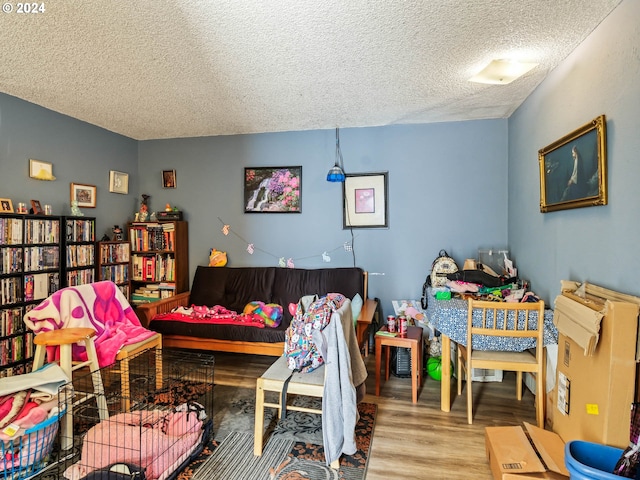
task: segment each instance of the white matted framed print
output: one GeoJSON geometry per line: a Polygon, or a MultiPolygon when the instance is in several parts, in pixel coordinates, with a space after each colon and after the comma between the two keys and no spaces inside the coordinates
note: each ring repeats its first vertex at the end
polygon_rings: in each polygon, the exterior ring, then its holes
{"type": "Polygon", "coordinates": [[[77,201],[78,207],[89,208],[96,208],[96,190],[97,190],[95,185],[90,185],[74,183],[71,183],[71,193],[70,198],[71,202],[77,201]]]}
{"type": "Polygon", "coordinates": [[[128,182],[129,176],[127,173],[116,171],[110,170],[109,191],[113,193],[128,194],[128,182]]]}
{"type": "Polygon", "coordinates": [[[343,229],[352,228],[388,228],[388,172],[380,172],[376,173],[363,173],[347,174],[343,186],[343,229]]]}

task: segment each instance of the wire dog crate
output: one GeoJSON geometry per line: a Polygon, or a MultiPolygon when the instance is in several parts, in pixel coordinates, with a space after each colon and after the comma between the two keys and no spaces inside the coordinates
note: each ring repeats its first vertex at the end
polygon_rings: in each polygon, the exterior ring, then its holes
{"type": "MultiPolygon", "coordinates": [[[[90,475],[94,478],[108,478],[108,471],[128,472],[128,478],[138,478],[168,480],[175,478],[184,467],[200,454],[213,432],[213,406],[214,356],[207,354],[166,349],[157,351],[149,350],[128,359],[128,363],[118,362],[101,370],[109,416],[106,420],[101,420],[98,408],[91,402],[80,405],[73,410],[73,451],[76,455],[59,468],[64,471],[64,477],[73,480],[84,478],[90,475]]],[[[68,389],[67,395],[79,396],[92,391],[91,374],[73,378],[73,389],[68,389]]]]}

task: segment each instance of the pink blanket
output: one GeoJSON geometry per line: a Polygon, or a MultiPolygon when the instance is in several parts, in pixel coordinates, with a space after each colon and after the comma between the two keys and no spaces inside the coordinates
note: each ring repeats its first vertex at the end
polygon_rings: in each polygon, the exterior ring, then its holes
{"type": "Polygon", "coordinates": [[[265,328],[265,323],[263,318],[258,315],[250,313],[246,314],[239,314],[235,312],[218,305],[211,308],[204,306],[198,306],[192,305],[192,308],[178,307],[170,312],[160,314],[153,316],[153,321],[178,321],[186,323],[200,323],[230,325],[239,325],[260,328],[265,328]]]}
{"type": "MultiPolygon", "coordinates": [[[[156,333],[143,327],[126,299],[114,283],[106,281],[64,288],[54,293],[25,315],[24,321],[28,328],[36,334],[43,332],[64,328],[92,328],[97,331],[94,340],[100,367],[113,364],[118,352],[123,346],[143,341],[156,333]]],[[[85,346],[73,345],[73,359],[79,361],[87,361],[85,346]]],[[[49,360],[58,358],[60,352],[48,350],[49,360]]]]}
{"type": "Polygon", "coordinates": [[[95,470],[117,463],[128,463],[142,468],[148,480],[167,478],[185,457],[185,453],[190,453],[202,438],[202,422],[194,412],[170,412],[157,410],[115,414],[91,428],[84,437],[80,461],[68,468],[64,474],[65,478],[79,480],[95,470]]]}

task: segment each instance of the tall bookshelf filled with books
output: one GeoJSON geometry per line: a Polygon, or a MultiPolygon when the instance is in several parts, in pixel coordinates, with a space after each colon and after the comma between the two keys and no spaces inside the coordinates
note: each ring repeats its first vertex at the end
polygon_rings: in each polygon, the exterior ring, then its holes
{"type": "Polygon", "coordinates": [[[96,258],[95,251],[96,247],[95,234],[95,218],[67,216],[63,217],[64,233],[64,253],[65,253],[63,269],[65,277],[65,286],[73,286],[91,283],[95,281],[96,258]]]}
{"type": "Polygon", "coordinates": [[[131,283],[131,302],[134,306],[159,300],[188,290],[189,286],[188,237],[188,225],[186,221],[163,221],[159,222],[135,222],[128,225],[129,240],[131,247],[131,263],[130,267],[131,283]]]}
{"type": "Polygon", "coordinates": [[[61,241],[61,218],[56,216],[13,214],[0,214],[0,377],[24,373],[29,370],[33,354],[33,333],[27,330],[23,322],[24,315],[42,301],[61,287],[61,263],[60,259],[61,241]]]}
{"type": "Polygon", "coordinates": [[[98,244],[98,266],[97,268],[98,280],[103,281],[107,280],[115,283],[129,301],[131,292],[130,285],[130,253],[131,247],[129,241],[100,241],[98,244]]]}

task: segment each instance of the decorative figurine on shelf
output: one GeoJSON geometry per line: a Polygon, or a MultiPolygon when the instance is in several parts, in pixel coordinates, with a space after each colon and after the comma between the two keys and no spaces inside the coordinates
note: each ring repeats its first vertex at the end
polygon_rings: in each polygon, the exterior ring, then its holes
{"type": "Polygon", "coordinates": [[[169,203],[168,202],[165,206],[165,211],[167,212],[171,212],[172,210],[172,209],[169,203]]]}
{"type": "Polygon", "coordinates": [[[148,200],[150,196],[151,195],[143,194],[142,195],[141,205],[138,214],[138,221],[142,222],[146,221],[149,215],[148,210],[148,200]]]}
{"type": "Polygon", "coordinates": [[[84,216],[84,213],[79,209],[77,200],[73,200],[72,202],[71,200],[71,215],[74,216],[84,216]]]}
{"type": "Polygon", "coordinates": [[[157,221],[157,216],[155,211],[153,212],[152,212],[149,218],[150,221],[153,222],[157,221]]]}
{"type": "Polygon", "coordinates": [[[112,228],[113,237],[112,241],[122,241],[123,239],[123,232],[120,226],[116,225],[112,228]]]}

